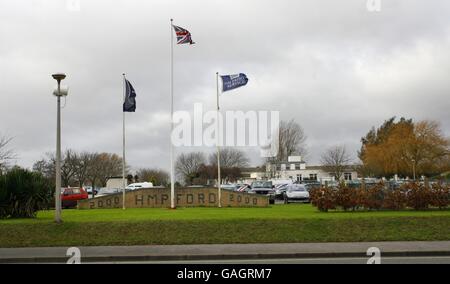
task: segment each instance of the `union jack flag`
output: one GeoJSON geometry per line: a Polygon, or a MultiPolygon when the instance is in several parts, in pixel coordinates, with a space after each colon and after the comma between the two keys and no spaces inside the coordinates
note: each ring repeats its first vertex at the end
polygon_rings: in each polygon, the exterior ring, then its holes
{"type": "Polygon", "coordinates": [[[180,27],[173,25],[173,27],[175,31],[177,39],[177,44],[184,44],[188,43],[192,45],[196,43],[192,40],[190,32],[180,27]]]}

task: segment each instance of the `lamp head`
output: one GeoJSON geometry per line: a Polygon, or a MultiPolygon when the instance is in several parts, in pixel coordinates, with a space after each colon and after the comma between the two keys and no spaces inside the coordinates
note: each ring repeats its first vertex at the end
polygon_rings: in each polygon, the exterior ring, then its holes
{"type": "Polygon", "coordinates": [[[65,79],[66,77],[67,76],[63,73],[55,73],[57,74],[53,74],[52,77],[59,82],[60,81],[65,79]]]}
{"type": "Polygon", "coordinates": [[[63,97],[67,96],[69,91],[69,88],[67,86],[63,85],[62,87],[61,85],[59,89],[56,85],[53,93],[53,95],[59,97],[57,96],[63,97]]]}

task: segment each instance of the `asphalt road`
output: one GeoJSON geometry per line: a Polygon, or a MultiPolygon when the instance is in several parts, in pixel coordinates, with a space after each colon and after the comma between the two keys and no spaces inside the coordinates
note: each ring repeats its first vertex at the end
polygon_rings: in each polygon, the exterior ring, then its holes
{"type": "Polygon", "coordinates": [[[205,263],[226,264],[285,264],[328,263],[367,263],[369,258],[375,259],[381,254],[381,263],[443,263],[450,264],[450,241],[441,241],[429,242],[418,241],[414,242],[370,242],[348,243],[286,243],[264,244],[215,244],[193,245],[169,245],[86,247],[73,248],[61,247],[15,248],[0,248],[0,263],[14,263],[29,262],[34,263],[75,261],[79,259],[83,263],[95,262],[110,263],[183,263],[201,264],[205,263]]]}
{"type": "MultiPolygon", "coordinates": [[[[255,259],[251,260],[245,259],[239,260],[208,260],[207,262],[199,260],[200,261],[154,261],[132,262],[103,262],[110,264],[367,264],[368,258],[293,258],[291,259],[255,259]]],[[[450,264],[450,256],[439,256],[435,257],[381,257],[381,264],[450,264]]]]}

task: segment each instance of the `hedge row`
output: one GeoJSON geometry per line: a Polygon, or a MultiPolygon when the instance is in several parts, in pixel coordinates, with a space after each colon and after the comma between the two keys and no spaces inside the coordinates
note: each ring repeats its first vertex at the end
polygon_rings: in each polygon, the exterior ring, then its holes
{"type": "Polygon", "coordinates": [[[425,210],[432,207],[442,209],[447,208],[450,204],[450,186],[442,184],[434,184],[430,186],[418,183],[411,183],[403,184],[400,188],[392,190],[386,188],[383,182],[369,188],[359,187],[361,188],[352,188],[342,184],[336,188],[326,187],[315,189],[310,192],[311,203],[321,211],[327,211],[332,209],[355,210],[363,209],[368,210],[380,210],[384,209],[399,210],[410,208],[417,210],[425,210]]]}

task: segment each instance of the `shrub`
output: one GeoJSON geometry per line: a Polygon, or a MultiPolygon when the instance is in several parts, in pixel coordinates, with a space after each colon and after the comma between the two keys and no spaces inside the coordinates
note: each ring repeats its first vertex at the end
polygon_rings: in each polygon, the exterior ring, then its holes
{"type": "Polygon", "coordinates": [[[344,184],[340,184],[337,191],[336,196],[336,204],[346,211],[349,209],[351,209],[355,210],[358,205],[358,194],[357,189],[348,187],[344,184]]]}
{"type": "Polygon", "coordinates": [[[424,210],[428,209],[431,203],[431,191],[429,187],[416,183],[411,183],[403,185],[405,191],[406,189],[407,193],[407,206],[415,209],[416,210],[424,210]]]}
{"type": "Polygon", "coordinates": [[[407,202],[407,193],[408,192],[403,189],[399,188],[400,189],[393,189],[389,190],[385,193],[385,197],[383,201],[383,208],[393,210],[402,210],[406,208],[407,202]]]}
{"type": "Polygon", "coordinates": [[[41,174],[18,168],[15,168],[5,174],[0,176],[0,218],[26,218],[35,217],[37,211],[47,208],[52,197],[52,189],[51,185],[41,174]]]}
{"type": "Polygon", "coordinates": [[[315,190],[311,192],[311,198],[312,204],[322,211],[326,211],[340,207],[344,210],[363,208],[370,210],[390,209],[391,210],[402,210],[408,207],[417,210],[427,210],[430,206],[442,209],[447,208],[450,204],[450,187],[441,183],[435,184],[431,187],[427,184],[413,183],[404,184],[396,189],[385,189],[383,182],[369,188],[364,187],[358,188],[351,188],[341,184],[337,189],[321,188],[315,190]]]}
{"type": "Polygon", "coordinates": [[[449,188],[445,186],[441,183],[437,184],[433,184],[431,190],[431,196],[430,205],[434,207],[438,207],[440,209],[444,209],[450,205],[450,192],[449,188]]]}
{"type": "Polygon", "coordinates": [[[310,191],[310,195],[311,203],[315,206],[321,211],[326,212],[331,209],[336,209],[336,193],[334,189],[326,187],[321,187],[323,188],[317,188],[310,191]]]}
{"type": "Polygon", "coordinates": [[[383,207],[383,203],[385,196],[384,186],[381,182],[375,186],[365,189],[363,188],[359,190],[359,204],[366,209],[371,210],[378,210],[382,208],[383,207]]]}

